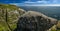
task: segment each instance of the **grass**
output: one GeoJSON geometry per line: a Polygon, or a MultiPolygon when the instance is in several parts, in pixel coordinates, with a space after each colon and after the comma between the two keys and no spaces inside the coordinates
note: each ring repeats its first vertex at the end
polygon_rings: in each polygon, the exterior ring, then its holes
{"type": "Polygon", "coordinates": [[[9,8],[10,10],[14,10],[18,9],[18,7],[14,5],[6,4],[0,4],[0,8],[9,8]]]}
{"type": "MultiPolygon", "coordinates": [[[[57,26],[59,29],[60,27],[60,21],[59,19],[57,26]]],[[[58,28],[57,31],[60,31],[58,28]]]]}
{"type": "Polygon", "coordinates": [[[56,26],[57,26],[57,28],[59,28],[60,28],[60,19],[57,24],[58,25],[55,25],[55,26],[51,27],[51,31],[57,31],[55,30],[60,31],[60,29],[57,29],[56,28],[56,26]]]}
{"type": "Polygon", "coordinates": [[[10,24],[9,25],[12,30],[14,30],[16,28],[17,24],[16,24],[18,20],[18,19],[20,16],[20,15],[24,14],[22,10],[18,10],[19,8],[17,6],[8,4],[0,4],[0,31],[11,31],[6,23],[10,24]],[[7,22],[6,21],[6,9],[7,11],[7,22]],[[17,12],[17,13],[16,14],[16,12],[17,12]]]}
{"type": "Polygon", "coordinates": [[[58,30],[56,31],[60,31],[60,30],[58,30]]]}
{"type": "Polygon", "coordinates": [[[9,30],[8,26],[7,26],[6,22],[2,21],[0,21],[0,31],[5,31],[9,30]]]}
{"type": "Polygon", "coordinates": [[[59,19],[57,26],[59,29],[60,27],[60,21],[59,19]]]}

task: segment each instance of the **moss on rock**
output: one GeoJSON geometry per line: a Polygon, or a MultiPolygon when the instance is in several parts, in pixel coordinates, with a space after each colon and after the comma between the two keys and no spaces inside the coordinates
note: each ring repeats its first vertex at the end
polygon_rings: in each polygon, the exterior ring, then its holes
{"type": "Polygon", "coordinates": [[[9,25],[12,30],[14,30],[16,28],[16,24],[20,16],[26,12],[22,9],[22,10],[20,10],[21,8],[16,7],[18,6],[7,4],[0,4],[0,31],[9,31],[7,30],[11,31],[8,26],[9,25]],[[8,18],[6,18],[6,17],[7,17],[8,18]],[[7,22],[6,20],[7,19],[7,22]],[[9,24],[7,24],[7,23],[8,23],[9,24]]]}

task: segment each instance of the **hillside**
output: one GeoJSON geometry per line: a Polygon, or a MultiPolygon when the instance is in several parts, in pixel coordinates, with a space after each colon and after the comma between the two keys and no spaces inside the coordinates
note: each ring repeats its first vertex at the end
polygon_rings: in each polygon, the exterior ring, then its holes
{"type": "Polygon", "coordinates": [[[60,31],[60,21],[59,19],[57,26],[57,31],[60,31]]]}
{"type": "MultiPolygon", "coordinates": [[[[48,31],[52,29],[54,30],[57,31],[55,30],[56,26],[57,23],[57,29],[58,28],[60,28],[60,24],[59,26],[60,22],[58,22],[58,25],[57,22],[57,20],[53,18],[47,16],[42,13],[33,11],[29,11],[27,12],[19,7],[15,6],[17,5],[4,4],[0,4],[0,31],[18,31],[16,30],[21,31],[23,30],[24,31],[26,30],[27,31],[27,30],[30,31],[30,29],[33,29],[31,31],[33,30],[34,31],[40,31],[38,30],[42,31],[46,31],[44,30],[48,31]],[[20,25],[21,27],[22,30],[21,30],[20,29],[20,25]],[[21,24],[21,22],[22,22],[22,23],[21,24]],[[26,22],[26,23],[25,24],[25,22],[26,22]],[[31,27],[30,26],[31,24],[31,27]],[[24,29],[22,29],[22,28],[23,28],[24,29]]],[[[60,30],[59,29],[59,31],[60,31],[60,30]]]]}
{"type": "Polygon", "coordinates": [[[18,6],[7,4],[0,4],[0,31],[11,31],[15,29],[16,28],[16,24],[20,16],[26,12],[22,9],[17,7],[18,6]]]}
{"type": "Polygon", "coordinates": [[[17,28],[16,27],[15,31],[50,31],[51,29],[50,28],[57,24],[57,20],[53,18],[47,16],[39,12],[31,11],[29,11],[27,12],[21,16],[19,20],[18,19],[17,28]]]}

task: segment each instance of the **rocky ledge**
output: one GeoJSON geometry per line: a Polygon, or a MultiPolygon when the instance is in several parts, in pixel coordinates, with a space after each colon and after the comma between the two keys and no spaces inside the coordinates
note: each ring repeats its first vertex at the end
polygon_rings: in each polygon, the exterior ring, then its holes
{"type": "Polygon", "coordinates": [[[48,30],[53,26],[57,24],[57,20],[53,18],[47,16],[41,13],[33,11],[29,11],[27,12],[20,17],[17,24],[17,28],[13,31],[47,31],[48,30]]]}

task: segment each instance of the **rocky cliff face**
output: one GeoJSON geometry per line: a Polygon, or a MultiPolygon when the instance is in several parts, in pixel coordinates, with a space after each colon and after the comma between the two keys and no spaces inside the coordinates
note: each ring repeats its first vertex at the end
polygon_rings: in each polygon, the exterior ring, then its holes
{"type": "Polygon", "coordinates": [[[57,20],[52,18],[48,17],[45,15],[41,13],[32,11],[29,11],[27,12],[20,17],[17,24],[17,28],[13,31],[46,31],[54,25],[57,24],[57,20]]]}
{"type": "Polygon", "coordinates": [[[14,31],[46,31],[51,28],[53,25],[57,24],[57,20],[49,17],[48,17],[45,15],[43,14],[38,12],[35,12],[35,11],[28,11],[28,12],[25,12],[23,9],[19,8],[17,6],[14,5],[9,5],[9,4],[0,4],[0,31],[13,31],[14,30],[14,31]],[[16,28],[16,25],[17,25],[17,28],[16,28]],[[16,28],[16,29],[15,28],[16,28]],[[15,30],[14,29],[15,29],[15,30]]]}
{"type": "Polygon", "coordinates": [[[0,4],[0,31],[8,31],[14,30],[15,27],[16,29],[16,24],[18,20],[18,19],[21,15],[25,13],[25,11],[23,9],[19,8],[18,7],[14,5],[4,4],[0,4]],[[10,30],[10,29],[11,29],[12,30],[10,30]]]}

